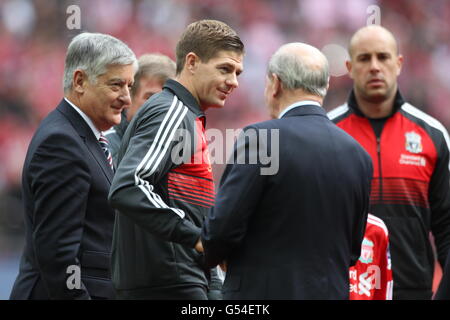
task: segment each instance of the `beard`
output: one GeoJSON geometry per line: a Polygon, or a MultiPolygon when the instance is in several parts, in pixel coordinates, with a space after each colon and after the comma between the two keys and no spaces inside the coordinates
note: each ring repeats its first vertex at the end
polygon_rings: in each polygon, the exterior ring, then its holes
{"type": "Polygon", "coordinates": [[[378,104],[383,102],[387,100],[392,97],[395,93],[397,89],[397,85],[393,85],[385,90],[373,90],[372,92],[363,88],[359,87],[354,88],[358,91],[359,95],[363,100],[372,104],[378,104]]]}

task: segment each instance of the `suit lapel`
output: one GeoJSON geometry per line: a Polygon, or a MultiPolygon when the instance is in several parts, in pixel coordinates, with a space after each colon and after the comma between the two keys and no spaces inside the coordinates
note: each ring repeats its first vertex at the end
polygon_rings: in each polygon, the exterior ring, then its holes
{"type": "Polygon", "coordinates": [[[89,126],[76,110],[72,107],[63,99],[57,108],[61,112],[66,116],[74,128],[79,134],[85,143],[87,148],[90,152],[102,170],[110,184],[113,178],[113,172],[109,165],[102,149],[94,134],[89,126]]]}
{"type": "Polygon", "coordinates": [[[94,134],[92,133],[91,137],[86,137],[85,142],[89,150],[94,157],[97,162],[102,169],[109,182],[111,183],[113,178],[113,172],[111,168],[107,162],[107,160],[103,151],[99,143],[95,138],[94,134]]]}

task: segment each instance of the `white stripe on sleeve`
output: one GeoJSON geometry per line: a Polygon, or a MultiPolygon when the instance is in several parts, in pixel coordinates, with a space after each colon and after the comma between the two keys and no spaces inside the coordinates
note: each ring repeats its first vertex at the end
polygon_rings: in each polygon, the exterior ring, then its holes
{"type": "Polygon", "coordinates": [[[169,207],[161,198],[157,193],[153,192],[153,186],[143,178],[150,176],[154,172],[164,156],[177,129],[186,115],[188,108],[181,103],[175,95],[172,103],[158,130],[153,142],[146,154],[135,170],[135,184],[141,189],[152,204],[158,208],[169,208],[179,216],[184,219],[185,215],[184,210],[169,207]]]}
{"type": "Polygon", "coordinates": [[[346,102],[345,104],[338,107],[334,109],[327,113],[328,118],[331,120],[332,120],[342,115],[348,111],[349,109],[349,108],[346,102]]]}

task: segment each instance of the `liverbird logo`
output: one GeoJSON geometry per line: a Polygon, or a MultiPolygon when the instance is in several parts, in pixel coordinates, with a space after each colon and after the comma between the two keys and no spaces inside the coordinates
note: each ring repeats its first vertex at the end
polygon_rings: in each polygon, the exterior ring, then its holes
{"type": "Polygon", "coordinates": [[[423,148],[421,141],[421,136],[417,133],[413,131],[405,133],[405,139],[406,137],[405,146],[406,150],[412,153],[418,153],[422,152],[423,148]]]}

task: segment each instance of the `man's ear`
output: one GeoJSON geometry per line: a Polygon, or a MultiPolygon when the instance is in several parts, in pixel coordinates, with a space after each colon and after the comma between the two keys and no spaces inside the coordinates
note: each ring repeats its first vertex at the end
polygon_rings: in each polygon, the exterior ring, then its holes
{"type": "Polygon", "coordinates": [[[404,59],[402,55],[398,55],[397,60],[397,64],[398,68],[397,72],[397,76],[399,76],[401,72],[404,59]]]}
{"type": "Polygon", "coordinates": [[[78,93],[84,93],[86,83],[88,80],[87,76],[85,72],[81,70],[76,70],[73,75],[73,81],[72,86],[73,84],[73,90],[78,93]]]}
{"type": "Polygon", "coordinates": [[[200,62],[200,58],[193,52],[189,52],[186,56],[185,63],[185,68],[189,73],[194,74],[200,62]]]}
{"type": "Polygon", "coordinates": [[[346,60],[345,65],[346,63],[346,67],[348,71],[348,73],[350,78],[353,79],[352,76],[352,72],[351,74],[352,68],[352,62],[350,60],[346,60]]]}
{"type": "Polygon", "coordinates": [[[278,76],[276,74],[272,74],[272,78],[273,92],[273,97],[277,97],[281,94],[282,88],[282,83],[278,76]]]}

